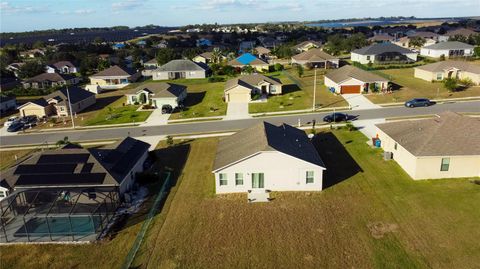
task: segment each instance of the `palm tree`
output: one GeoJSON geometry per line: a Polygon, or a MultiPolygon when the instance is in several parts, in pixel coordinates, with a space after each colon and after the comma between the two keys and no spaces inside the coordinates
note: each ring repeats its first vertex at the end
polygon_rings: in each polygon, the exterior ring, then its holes
{"type": "Polygon", "coordinates": [[[215,63],[219,63],[221,59],[222,54],[220,49],[217,47],[215,47],[212,52],[212,62],[215,63]]]}

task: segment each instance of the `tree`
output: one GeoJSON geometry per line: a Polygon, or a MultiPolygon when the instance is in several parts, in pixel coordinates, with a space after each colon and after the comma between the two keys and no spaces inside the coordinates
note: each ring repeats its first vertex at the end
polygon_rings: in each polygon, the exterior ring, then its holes
{"type": "Polygon", "coordinates": [[[222,55],[221,50],[217,47],[215,47],[212,51],[212,62],[216,64],[220,63],[222,55]]]}
{"type": "Polygon", "coordinates": [[[173,49],[169,48],[162,48],[157,51],[157,55],[156,58],[159,65],[162,65],[167,63],[170,61],[175,59],[176,57],[175,51],[173,49]]]}
{"type": "Polygon", "coordinates": [[[480,57],[480,47],[475,47],[474,50],[474,56],[476,57],[480,57]]]}
{"type": "Polygon", "coordinates": [[[286,45],[281,45],[277,47],[271,53],[279,58],[291,58],[293,55],[294,54],[290,46],[286,45]]]}
{"type": "Polygon", "coordinates": [[[426,40],[422,37],[417,36],[413,37],[412,37],[409,42],[410,45],[416,48],[420,48],[421,47],[425,44],[426,40]]]}
{"type": "Polygon", "coordinates": [[[277,71],[281,71],[285,68],[284,67],[282,64],[278,63],[277,62],[274,66],[274,70],[277,71]]]}
{"type": "Polygon", "coordinates": [[[252,66],[248,65],[246,67],[245,65],[242,69],[242,73],[251,74],[253,73],[255,69],[252,66]]]}
{"type": "Polygon", "coordinates": [[[31,62],[27,62],[22,66],[21,66],[18,74],[20,78],[27,78],[35,76],[40,74],[44,72],[45,70],[45,66],[42,62],[36,61],[29,61],[31,62]]]}
{"type": "Polygon", "coordinates": [[[456,91],[458,87],[458,83],[456,79],[452,78],[448,78],[444,80],[444,85],[445,87],[449,92],[456,91]]]}
{"type": "Polygon", "coordinates": [[[37,41],[31,46],[35,49],[39,49],[45,47],[45,43],[42,41],[37,41]]]}
{"type": "Polygon", "coordinates": [[[297,73],[299,77],[302,77],[304,73],[304,69],[302,65],[297,65],[297,73]]]}
{"type": "Polygon", "coordinates": [[[325,50],[329,53],[333,55],[339,55],[344,49],[344,40],[345,40],[343,36],[339,34],[335,34],[328,37],[328,40],[325,46],[325,50]]]}

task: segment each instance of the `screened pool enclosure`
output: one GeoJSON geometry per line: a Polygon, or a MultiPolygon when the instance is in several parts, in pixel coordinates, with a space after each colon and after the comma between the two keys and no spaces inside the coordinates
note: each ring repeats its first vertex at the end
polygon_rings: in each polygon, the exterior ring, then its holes
{"type": "Polygon", "coordinates": [[[1,218],[0,243],[18,242],[81,241],[92,241],[97,239],[99,235],[106,227],[114,215],[120,203],[117,188],[111,187],[99,187],[95,188],[29,189],[16,191],[0,202],[1,218]]]}

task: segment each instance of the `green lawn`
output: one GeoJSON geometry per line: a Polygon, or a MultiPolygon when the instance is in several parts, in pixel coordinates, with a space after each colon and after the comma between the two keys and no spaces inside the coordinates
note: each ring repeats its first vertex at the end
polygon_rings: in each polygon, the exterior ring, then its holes
{"type": "Polygon", "coordinates": [[[456,98],[476,96],[480,97],[480,86],[476,86],[468,88],[462,91],[454,92],[450,92],[444,87],[442,82],[430,82],[420,79],[414,77],[414,68],[405,68],[403,69],[394,69],[375,71],[375,72],[388,78],[394,83],[396,84],[394,92],[391,94],[377,94],[367,95],[368,99],[375,103],[380,103],[401,102],[416,98],[423,97],[431,99],[448,98],[456,98]]]}
{"type": "MultiPolygon", "coordinates": [[[[295,68],[290,68],[282,72],[276,72],[267,75],[280,79],[284,85],[283,88],[283,94],[276,96],[270,96],[266,102],[262,103],[249,103],[249,113],[259,113],[279,111],[286,111],[307,109],[312,108],[313,102],[314,71],[310,70],[306,70],[303,76],[299,77],[295,68]]],[[[317,72],[316,104],[317,108],[323,108],[343,106],[347,106],[348,105],[341,96],[337,96],[327,91],[326,87],[323,84],[323,75],[320,73],[324,70],[317,72]]]]}
{"type": "Polygon", "coordinates": [[[145,121],[151,113],[151,111],[136,111],[140,106],[128,105],[124,105],[125,103],[123,96],[116,101],[100,110],[97,111],[91,115],[88,119],[84,119],[82,123],[83,125],[88,126],[98,125],[115,124],[141,122],[145,121]]]}
{"type": "Polygon", "coordinates": [[[170,117],[170,119],[180,119],[200,117],[221,116],[226,115],[226,105],[223,100],[224,82],[209,83],[207,79],[197,79],[191,80],[183,79],[181,80],[173,80],[168,82],[179,84],[187,86],[188,95],[184,103],[186,108],[184,111],[173,113],[170,117]]]}
{"type": "MultiPolygon", "coordinates": [[[[358,132],[337,131],[321,133],[314,141],[326,164],[325,184],[329,186],[321,192],[295,192],[273,193],[274,200],[270,203],[248,204],[245,194],[215,196],[211,170],[218,140],[214,138],[178,142],[174,147],[159,149],[159,162],[174,169],[177,180],[162,210],[155,218],[134,263],[132,268],[476,268],[480,261],[479,229],[480,215],[480,186],[463,179],[414,181],[393,161],[383,161],[381,150],[369,148],[366,143],[367,138],[358,132]]],[[[129,219],[125,228],[110,238],[91,245],[20,245],[0,247],[0,268],[119,268],[142,222],[142,217],[129,219]]]]}

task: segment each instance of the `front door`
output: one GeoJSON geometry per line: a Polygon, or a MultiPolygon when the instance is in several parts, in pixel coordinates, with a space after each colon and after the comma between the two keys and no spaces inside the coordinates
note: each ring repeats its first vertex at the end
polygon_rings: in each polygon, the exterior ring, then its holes
{"type": "Polygon", "coordinates": [[[260,189],[264,188],[264,173],[252,173],[252,188],[255,189],[260,189]]]}

